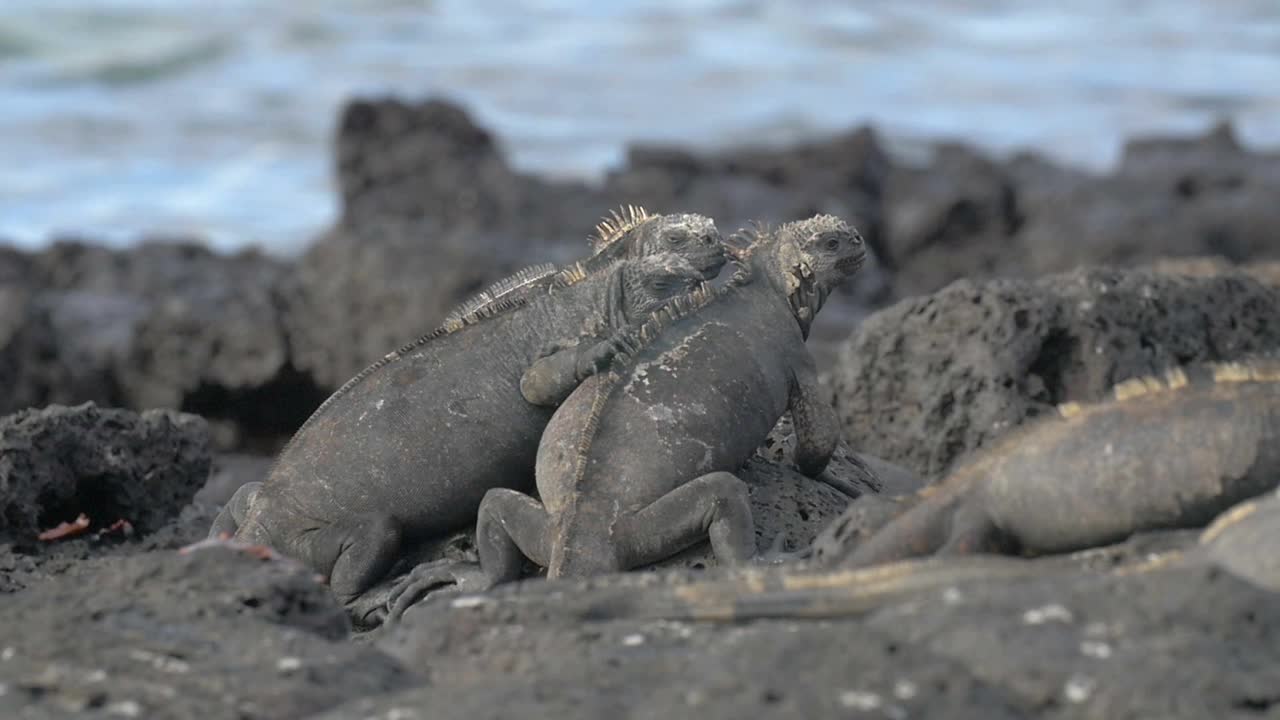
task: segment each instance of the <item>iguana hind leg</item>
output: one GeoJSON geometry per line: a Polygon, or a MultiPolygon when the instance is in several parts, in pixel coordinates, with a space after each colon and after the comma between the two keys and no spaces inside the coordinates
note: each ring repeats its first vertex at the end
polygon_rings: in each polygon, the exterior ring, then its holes
{"type": "Polygon", "coordinates": [[[480,560],[479,568],[472,563],[449,561],[428,562],[417,566],[396,585],[387,600],[388,613],[385,621],[388,625],[397,622],[406,610],[443,586],[454,585],[458,591],[480,591],[501,583],[514,581],[522,578],[525,557],[543,566],[549,562],[549,518],[541,503],[531,497],[512,490],[497,488],[488,491],[479,506],[476,530],[476,545],[480,560]]]}
{"type": "Polygon", "coordinates": [[[403,533],[400,525],[392,516],[385,514],[367,514],[339,523],[304,531],[296,543],[308,564],[323,573],[323,568],[329,568],[327,579],[330,590],[345,605],[355,600],[387,575],[401,555],[403,533]]]}
{"type": "Polygon", "coordinates": [[[510,489],[496,488],[486,492],[479,508],[476,529],[476,543],[481,565],[486,575],[493,584],[517,580],[521,577],[525,557],[545,568],[550,562],[550,519],[543,505],[532,497],[510,489]]]}
{"type": "Polygon", "coordinates": [[[234,535],[244,521],[250,506],[262,483],[257,481],[245,483],[237,490],[215,518],[208,534],[208,538],[216,538],[223,534],[234,535]]]}
{"type": "Polygon", "coordinates": [[[647,565],[669,557],[708,537],[717,560],[727,566],[744,564],[756,556],[755,533],[746,484],[730,472],[713,472],[681,485],[653,503],[628,517],[621,529],[623,556],[628,567],[647,565]]]}

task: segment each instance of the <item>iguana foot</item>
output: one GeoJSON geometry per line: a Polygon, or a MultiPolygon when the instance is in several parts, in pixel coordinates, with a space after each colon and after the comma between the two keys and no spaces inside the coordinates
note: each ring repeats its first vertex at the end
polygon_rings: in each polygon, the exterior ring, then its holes
{"type": "Polygon", "coordinates": [[[750,560],[753,565],[776,565],[805,560],[810,554],[810,548],[806,547],[796,551],[785,551],[785,536],[781,533],[775,536],[768,549],[759,553],[750,560]]]}
{"type": "Polygon", "coordinates": [[[492,584],[478,564],[446,560],[442,560],[420,564],[399,581],[391,591],[386,602],[387,613],[383,623],[388,625],[398,622],[406,610],[429,596],[440,593],[477,592],[489,589],[492,584]],[[450,585],[454,587],[445,589],[450,585]]]}

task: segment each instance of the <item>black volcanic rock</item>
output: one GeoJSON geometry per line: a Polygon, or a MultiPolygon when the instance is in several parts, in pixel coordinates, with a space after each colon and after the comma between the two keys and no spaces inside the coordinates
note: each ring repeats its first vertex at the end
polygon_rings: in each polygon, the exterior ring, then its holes
{"type": "Polygon", "coordinates": [[[1280,289],[1238,272],[1199,277],[1110,269],[1088,269],[1033,280],[957,281],[935,294],[904,300],[869,317],[843,348],[831,383],[848,442],[857,448],[932,478],[941,474],[954,460],[999,434],[1066,401],[1096,401],[1116,383],[1190,362],[1235,360],[1250,354],[1280,351],[1280,289]]]}

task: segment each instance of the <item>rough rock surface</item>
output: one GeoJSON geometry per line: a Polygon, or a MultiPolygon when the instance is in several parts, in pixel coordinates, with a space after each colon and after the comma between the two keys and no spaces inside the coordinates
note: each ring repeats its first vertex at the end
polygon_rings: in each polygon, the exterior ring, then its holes
{"type": "Polygon", "coordinates": [[[1023,154],[1001,163],[952,142],[939,145],[925,166],[895,166],[884,184],[885,258],[895,272],[894,284],[899,296],[933,292],[957,278],[1025,277],[1066,271],[1082,265],[1129,266],[1162,256],[1220,255],[1233,261],[1280,257],[1280,208],[1270,200],[1280,188],[1280,163],[1275,153],[1252,153],[1240,147],[1229,124],[1220,126],[1201,137],[1135,139],[1126,145],[1118,167],[1104,175],[1092,175],[1056,166],[1035,155],[1023,154]]]}
{"type": "Polygon", "coordinates": [[[86,513],[94,530],[124,518],[140,533],[153,532],[174,517],[206,482],[210,465],[206,423],[198,416],[157,409],[139,414],[125,410],[100,408],[90,403],[75,407],[53,406],[44,409],[25,411],[0,419],[0,538],[30,543],[37,533],[86,513]]]}
{"type": "Polygon", "coordinates": [[[97,717],[298,718],[364,695],[383,694],[413,685],[414,677],[391,658],[367,646],[350,643],[345,613],[311,574],[291,562],[262,560],[248,553],[217,547],[181,554],[172,551],[134,555],[82,572],[75,572],[13,596],[0,605],[0,623],[7,629],[0,643],[0,713],[6,717],[64,717],[79,711],[97,717]]]}
{"type": "Polygon", "coordinates": [[[0,413],[55,403],[72,404],[88,401],[137,409],[159,407],[184,410],[227,421],[251,436],[283,432],[295,426],[321,397],[311,381],[299,375],[290,365],[276,294],[286,264],[251,251],[225,256],[191,242],[153,240],[126,251],[66,240],[22,260],[22,274],[0,270],[0,296],[7,300],[0,323],[0,380],[15,391],[0,400],[0,413]]]}
{"type": "Polygon", "coordinates": [[[1280,351],[1280,290],[1238,273],[1199,277],[1107,269],[1087,269],[1033,280],[959,281],[932,295],[904,300],[869,317],[841,351],[841,361],[831,379],[834,397],[849,443],[865,452],[902,465],[929,478],[937,477],[954,461],[1000,433],[1065,401],[1095,401],[1120,381],[1191,362],[1235,360],[1249,354],[1280,351]]]}
{"type": "Polygon", "coordinates": [[[1080,570],[1053,559],[1022,579],[985,577],[915,592],[864,612],[828,619],[760,619],[745,623],[619,618],[598,612],[624,593],[631,607],[642,607],[668,584],[685,582],[686,573],[652,573],[550,582],[532,581],[492,591],[483,598],[441,598],[410,609],[402,625],[378,637],[377,645],[427,677],[430,685],[394,695],[355,701],[322,718],[399,711],[398,717],[498,717],[500,707],[520,707],[524,717],[666,717],[696,714],[700,717],[886,716],[891,717],[1257,717],[1279,707],[1280,653],[1274,640],[1280,629],[1280,597],[1209,565],[1175,565],[1110,573],[1080,570]]]}

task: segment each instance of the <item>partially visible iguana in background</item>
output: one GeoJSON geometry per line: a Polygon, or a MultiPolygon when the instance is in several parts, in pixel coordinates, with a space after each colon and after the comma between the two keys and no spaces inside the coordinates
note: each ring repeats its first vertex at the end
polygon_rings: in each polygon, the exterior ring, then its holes
{"type": "Polygon", "coordinates": [[[917,556],[1004,552],[1034,555],[1072,551],[1113,543],[1140,531],[1201,527],[1229,507],[1280,485],[1280,361],[1259,359],[1240,363],[1194,365],[1169,371],[1164,378],[1140,378],[1117,384],[1110,402],[1060,405],[1058,415],[1016,429],[960,463],[946,478],[911,497],[871,499],[871,515],[881,526],[843,555],[823,547],[826,563],[844,567],[863,567],[917,556]]]}
{"type": "Polygon", "coordinates": [[[861,237],[839,218],[818,216],[761,232],[744,252],[746,264],[718,291],[705,286],[654,314],[605,371],[585,380],[558,409],[544,433],[537,457],[536,482],[541,501],[509,489],[491,489],[480,506],[476,535],[482,574],[461,565],[444,565],[429,573],[426,566],[392,598],[393,618],[435,585],[454,581],[463,589],[519,579],[525,557],[548,569],[548,578],[619,571],[658,561],[710,536],[715,557],[728,566],[748,561],[757,555],[746,485],[733,474],[748,460],[787,410],[792,414],[797,438],[796,463],[810,478],[823,471],[836,445],[840,429],[833,409],[820,399],[815,364],[804,343],[811,323],[831,291],[858,271],[867,254],[861,237]]]}
{"type": "Polygon", "coordinates": [[[554,408],[528,403],[521,391],[522,375],[536,361],[558,385],[546,392],[562,397],[614,354],[620,333],[666,301],[717,275],[727,260],[720,236],[712,220],[698,215],[651,215],[638,210],[604,226],[595,254],[550,276],[529,272],[459,309],[436,331],[372,364],[327,399],[282,450],[266,479],[258,487],[243,487],[211,530],[211,536],[236,524],[234,540],[270,546],[326,575],[332,592],[348,605],[386,574],[407,546],[469,525],[485,492],[494,487],[530,488],[538,440],[554,408]]]}

